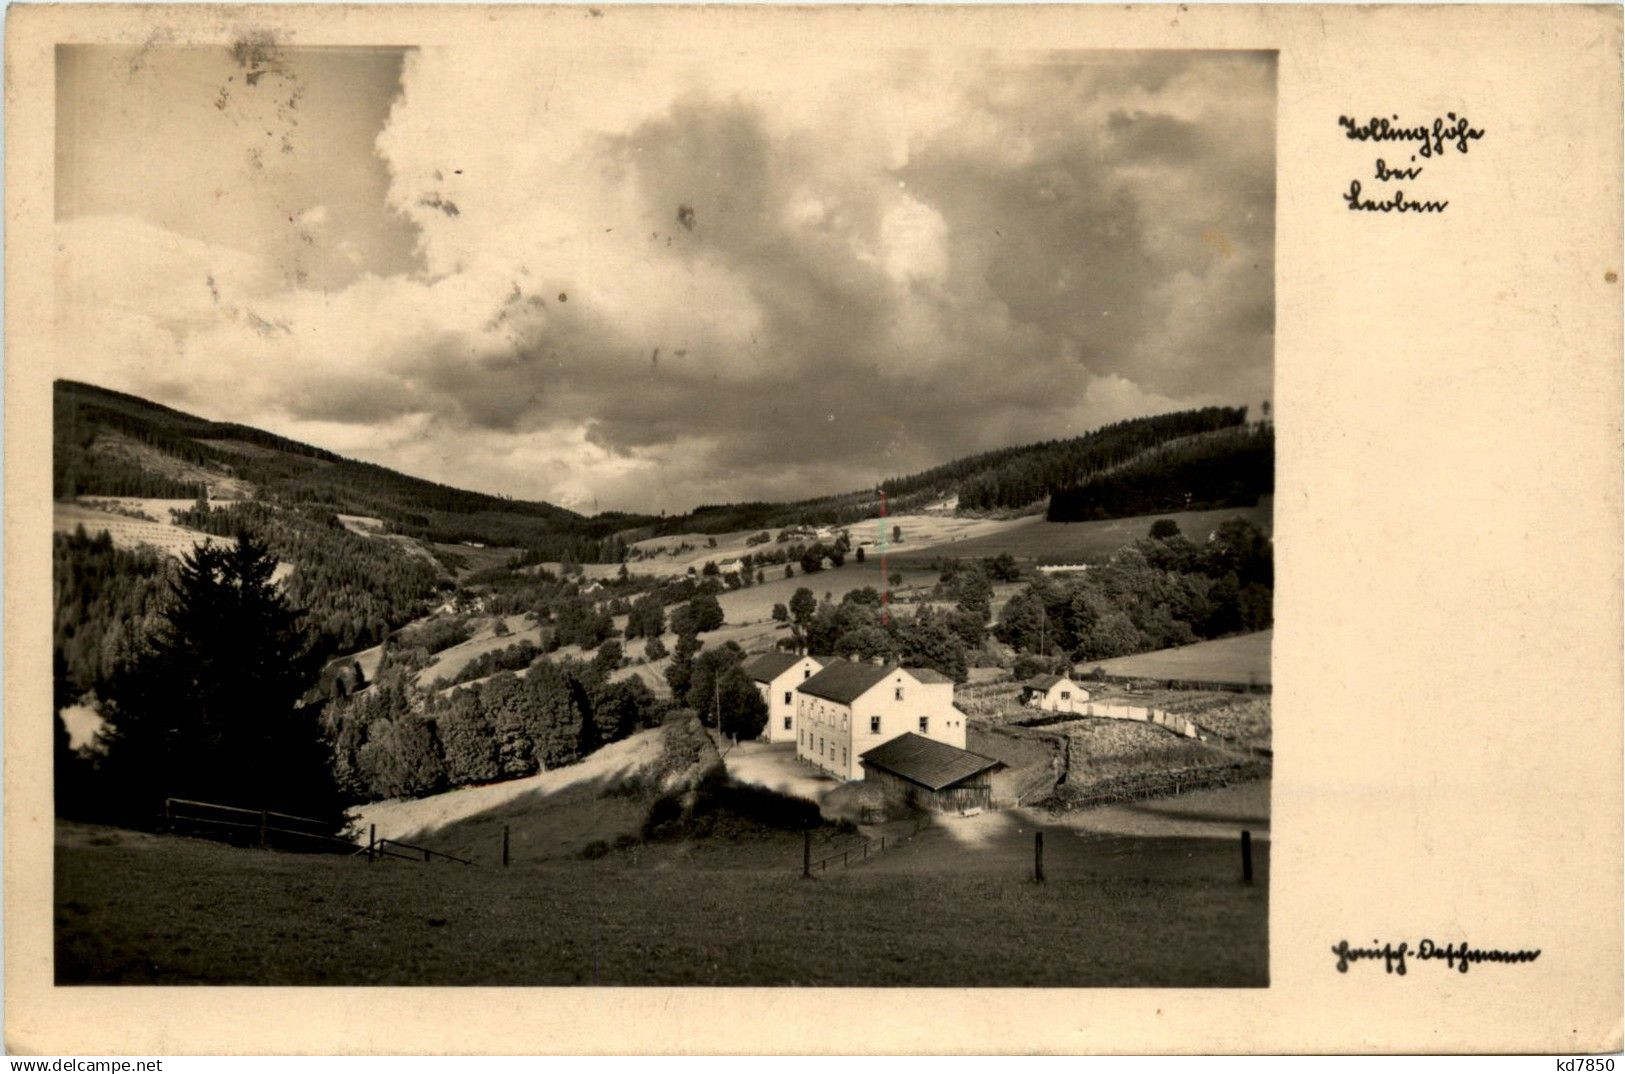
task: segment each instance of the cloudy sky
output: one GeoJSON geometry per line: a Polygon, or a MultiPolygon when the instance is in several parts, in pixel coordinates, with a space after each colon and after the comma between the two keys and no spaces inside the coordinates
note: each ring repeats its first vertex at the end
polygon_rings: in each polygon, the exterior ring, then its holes
{"type": "Polygon", "coordinates": [[[1198,404],[1260,403],[1272,378],[1275,62],[1269,53],[930,54],[904,51],[745,56],[553,51],[520,41],[510,51],[277,49],[252,43],[227,48],[75,48],[59,50],[56,211],[58,374],[128,391],[207,416],[244,422],[450,484],[592,509],[683,510],[703,501],[794,498],[861,487],[977,450],[1081,433],[1106,422],[1198,404]]]}

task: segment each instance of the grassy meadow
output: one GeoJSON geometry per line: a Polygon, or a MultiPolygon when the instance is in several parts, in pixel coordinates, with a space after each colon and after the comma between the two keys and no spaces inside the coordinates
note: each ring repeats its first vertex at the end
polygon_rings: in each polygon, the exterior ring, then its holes
{"type": "Polygon", "coordinates": [[[1008,554],[1018,559],[1070,563],[1097,560],[1147,535],[1153,522],[1160,518],[1173,518],[1183,534],[1200,545],[1218,524],[1236,516],[1247,518],[1267,534],[1272,533],[1272,496],[1263,496],[1256,507],[1164,514],[1072,523],[1048,522],[1040,515],[1012,520],[993,532],[914,550],[902,544],[891,549],[890,562],[895,567],[928,562],[939,556],[980,558],[1008,554]]]}
{"type": "Polygon", "coordinates": [[[1046,884],[1034,884],[1026,855],[929,854],[911,865],[906,844],[895,858],[801,879],[799,838],[788,835],[715,844],[644,845],[597,859],[501,868],[400,862],[236,849],[198,840],[61,823],[56,852],[56,979],[58,984],[479,985],[1149,986],[1240,987],[1267,985],[1267,844],[1258,844],[1259,881],[1243,887],[1233,843],[1210,839],[1087,837],[1060,830],[1046,838],[1046,884]]]}
{"type": "Polygon", "coordinates": [[[1088,664],[1086,671],[1099,667],[1108,675],[1230,684],[1270,684],[1272,629],[1202,642],[1191,645],[1122,657],[1088,664]]]}

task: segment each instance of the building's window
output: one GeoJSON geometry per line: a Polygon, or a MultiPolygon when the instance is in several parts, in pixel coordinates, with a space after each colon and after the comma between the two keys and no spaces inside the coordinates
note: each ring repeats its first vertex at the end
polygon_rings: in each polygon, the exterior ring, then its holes
{"type": "Polygon", "coordinates": [[[895,687],[895,700],[900,701],[904,700],[904,692],[902,686],[895,687]]]}
{"type": "Polygon", "coordinates": [[[1066,700],[1070,699],[1071,695],[1069,691],[1062,691],[1059,697],[1063,700],[1066,700]]]}
{"type": "Polygon", "coordinates": [[[841,751],[841,762],[844,767],[847,763],[847,750],[844,746],[841,751]]]}
{"type": "Polygon", "coordinates": [[[880,733],[881,727],[881,717],[877,716],[871,716],[870,721],[870,734],[876,734],[880,733]]]}
{"type": "Polygon", "coordinates": [[[819,742],[819,749],[821,758],[824,754],[825,746],[825,739],[820,735],[819,742]]]}
{"type": "Polygon", "coordinates": [[[925,716],[921,716],[919,719],[919,729],[920,733],[924,734],[928,733],[929,725],[929,718],[925,716]]]}
{"type": "Polygon", "coordinates": [[[810,677],[811,673],[810,669],[804,669],[804,680],[810,677]]]}
{"type": "Polygon", "coordinates": [[[789,716],[784,716],[784,729],[789,731],[792,727],[793,717],[789,716]]]}
{"type": "Polygon", "coordinates": [[[788,705],[792,700],[792,691],[786,691],[784,695],[784,703],[788,705]]]}

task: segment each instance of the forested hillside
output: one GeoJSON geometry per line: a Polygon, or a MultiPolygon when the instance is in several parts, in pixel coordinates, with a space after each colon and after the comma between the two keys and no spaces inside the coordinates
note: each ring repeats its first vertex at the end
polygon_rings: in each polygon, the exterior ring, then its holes
{"type": "Polygon", "coordinates": [[[643,520],[609,513],[590,519],[547,503],[517,500],[453,488],[354,460],[257,429],[200,418],[129,395],[72,381],[58,380],[54,392],[54,494],[58,499],[81,495],[196,497],[206,486],[235,488],[247,484],[259,499],[285,505],[321,505],[335,512],[380,518],[396,533],[438,542],[468,542],[533,548],[551,558],[594,562],[613,552],[613,533],[643,520]]]}
{"type": "Polygon", "coordinates": [[[396,543],[360,536],[345,529],[331,512],[312,506],[278,509],[252,500],[184,511],[176,516],[180,524],[230,538],[246,533],[268,548],[276,558],[295,567],[282,586],[289,601],[306,613],[305,625],[316,635],[318,647],[325,652],[343,652],[371,646],[424,612],[435,591],[455,588],[450,579],[427,558],[408,554],[396,543]]]}
{"type": "MultiPolygon", "coordinates": [[[[890,514],[906,513],[947,497],[957,497],[961,511],[1013,510],[1041,503],[1057,490],[1072,487],[1165,445],[1220,430],[1245,428],[1245,407],[1210,407],[1114,423],[1080,436],[1013,447],[962,458],[912,475],[890,479],[881,483],[890,514]]],[[[682,516],[669,516],[637,532],[636,538],[684,532],[712,533],[802,525],[849,525],[876,515],[880,499],[873,489],[788,503],[755,502],[701,506],[682,516]]]]}
{"type": "Polygon", "coordinates": [[[1019,508],[1039,502],[1056,489],[1074,485],[1096,473],[1115,467],[1171,441],[1215,430],[1241,426],[1245,421],[1246,409],[1213,407],[1114,423],[1079,437],[1023,446],[962,459],[913,476],[883,483],[889,498],[951,487],[957,491],[961,509],[1019,508]]]}
{"type": "Polygon", "coordinates": [[[88,537],[82,530],[72,534],[56,534],[53,539],[54,650],[63,667],[66,684],[75,694],[97,688],[133,658],[141,641],[150,636],[160,620],[168,597],[169,564],[165,557],[149,550],[131,551],[116,548],[106,533],[88,537]]]}
{"type": "Polygon", "coordinates": [[[1244,427],[1172,443],[1141,454],[1117,468],[1104,471],[1076,485],[1053,492],[1046,515],[1050,521],[1078,521],[1124,517],[1170,511],[1197,510],[1256,505],[1260,496],[1274,492],[1274,446],[1272,426],[1244,427]]]}

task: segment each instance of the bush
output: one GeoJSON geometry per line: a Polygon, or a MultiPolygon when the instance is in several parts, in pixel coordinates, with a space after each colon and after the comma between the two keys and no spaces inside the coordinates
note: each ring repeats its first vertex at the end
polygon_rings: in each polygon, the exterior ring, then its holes
{"type": "Polygon", "coordinates": [[[648,841],[663,841],[682,837],[684,809],[681,797],[675,794],[666,794],[657,798],[651,803],[641,829],[643,838],[648,841]]]}
{"type": "Polygon", "coordinates": [[[593,840],[584,847],[580,853],[581,858],[588,860],[595,860],[605,857],[610,851],[610,845],[603,840],[593,840]]]}
{"type": "Polygon", "coordinates": [[[817,805],[805,799],[781,793],[759,785],[736,782],[718,770],[702,780],[697,789],[692,815],[696,831],[702,834],[714,828],[719,817],[729,816],[775,830],[800,831],[819,827],[825,822],[817,805]]]}

